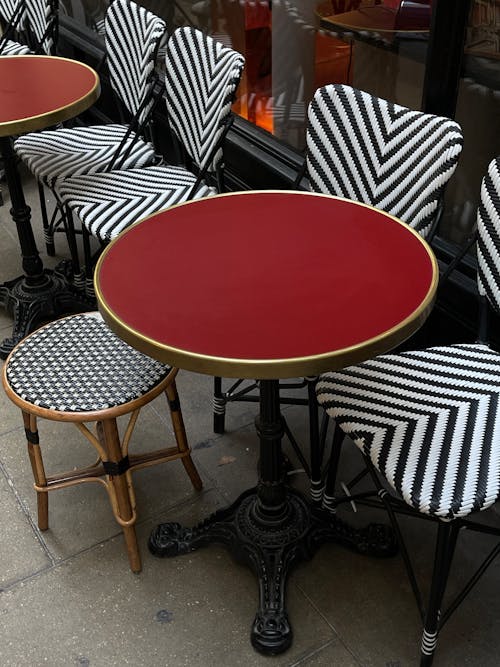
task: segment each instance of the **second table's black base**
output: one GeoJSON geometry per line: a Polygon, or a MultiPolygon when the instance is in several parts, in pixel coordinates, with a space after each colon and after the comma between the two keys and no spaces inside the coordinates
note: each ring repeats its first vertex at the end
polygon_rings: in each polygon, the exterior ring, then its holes
{"type": "Polygon", "coordinates": [[[16,344],[43,323],[54,319],[65,314],[92,309],[92,304],[69,285],[61,268],[61,272],[44,270],[43,277],[38,279],[35,285],[31,284],[29,278],[23,276],[6,282],[0,285],[0,303],[14,319],[12,336],[5,338],[0,344],[0,358],[5,359],[16,344]]]}
{"type": "Polygon", "coordinates": [[[257,488],[244,493],[227,509],[220,510],[194,528],[186,528],[177,523],[160,524],[152,533],[149,539],[149,549],[155,556],[170,557],[187,553],[214,542],[221,543],[228,547],[234,557],[250,566],[257,573],[260,596],[259,607],[251,631],[251,641],[254,648],[264,654],[278,654],[288,649],[292,641],[292,631],[285,608],[285,589],[288,573],[296,563],[311,558],[319,546],[326,542],[338,543],[360,553],[381,557],[394,555],[398,549],[390,526],[373,524],[364,529],[355,529],[325,510],[310,505],[298,492],[288,489],[285,497],[285,501],[272,519],[262,510],[257,488]]]}

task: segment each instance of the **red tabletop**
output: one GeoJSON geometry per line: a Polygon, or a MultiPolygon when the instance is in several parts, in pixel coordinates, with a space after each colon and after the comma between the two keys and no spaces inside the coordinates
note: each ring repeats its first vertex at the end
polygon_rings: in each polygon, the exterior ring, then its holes
{"type": "Polygon", "coordinates": [[[98,98],[100,90],[98,76],[94,70],[82,63],[64,58],[34,55],[5,57],[0,57],[0,137],[44,128],[77,115],[86,109],[98,98]]]}
{"type": "Polygon", "coordinates": [[[230,377],[280,378],[311,374],[340,367],[390,349],[415,331],[430,313],[437,284],[437,264],[424,239],[400,221],[374,208],[343,199],[308,193],[264,191],[222,195],[180,205],[146,219],[125,231],[102,254],[96,270],[96,288],[101,311],[112,328],[130,344],[161,360],[186,369],[230,377]]]}

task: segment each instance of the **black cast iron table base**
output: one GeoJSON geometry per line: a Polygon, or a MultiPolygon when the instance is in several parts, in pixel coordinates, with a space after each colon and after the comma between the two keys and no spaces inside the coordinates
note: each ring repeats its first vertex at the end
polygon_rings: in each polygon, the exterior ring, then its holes
{"type": "Polygon", "coordinates": [[[24,275],[4,283],[0,287],[0,303],[14,319],[12,335],[0,342],[0,358],[4,359],[18,342],[30,333],[39,325],[65,314],[91,309],[92,307],[70,284],[68,272],[68,262],[62,262],[60,267],[53,272],[44,268],[37,247],[31,224],[31,211],[25,200],[22,183],[17,167],[17,159],[13,149],[11,137],[0,136],[0,152],[4,163],[5,171],[11,202],[10,212],[18,235],[24,275]]]}
{"type": "Polygon", "coordinates": [[[278,654],[288,649],[292,641],[292,631],[285,607],[285,590],[288,574],[294,565],[313,556],[317,548],[326,542],[335,542],[364,554],[378,556],[393,556],[398,549],[390,526],[373,524],[361,530],[353,528],[331,513],[312,504],[285,484],[281,443],[284,428],[279,404],[279,382],[275,380],[262,380],[260,384],[260,412],[256,425],[260,440],[259,482],[256,488],[245,492],[230,507],[220,510],[193,528],[186,528],[177,523],[160,524],[149,537],[149,550],[157,556],[170,557],[191,552],[215,541],[228,547],[233,556],[251,567],[257,575],[259,586],[259,607],[251,631],[251,641],[254,648],[264,654],[278,654]]]}
{"type": "Polygon", "coordinates": [[[92,309],[91,304],[76,292],[68,283],[64,275],[60,275],[55,271],[44,269],[42,279],[38,279],[35,284],[31,285],[29,279],[24,275],[0,285],[0,304],[13,319],[13,326],[12,335],[0,342],[0,358],[5,359],[16,344],[40,325],[65,314],[92,309]]]}
{"type": "Polygon", "coordinates": [[[289,489],[280,517],[270,524],[261,516],[258,490],[252,489],[242,494],[230,507],[218,511],[194,528],[186,528],[177,523],[160,524],[152,533],[149,539],[149,549],[155,556],[170,557],[188,553],[214,542],[227,546],[235,559],[250,566],[256,573],[259,584],[259,606],[251,631],[251,642],[254,648],[261,653],[271,655],[282,653],[291,646],[293,634],[285,607],[285,590],[287,577],[292,567],[303,560],[309,560],[324,542],[336,542],[362,554],[381,556],[393,556],[396,551],[394,536],[389,526],[374,524],[360,530],[353,529],[348,524],[326,511],[311,505],[298,493],[289,489]]]}

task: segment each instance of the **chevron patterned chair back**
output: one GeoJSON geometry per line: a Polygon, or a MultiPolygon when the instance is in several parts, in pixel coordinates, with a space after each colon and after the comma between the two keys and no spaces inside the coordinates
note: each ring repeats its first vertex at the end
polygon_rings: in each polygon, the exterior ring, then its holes
{"type": "MultiPolygon", "coordinates": [[[[500,315],[500,157],[490,163],[482,183],[480,203],[477,216],[478,287],[481,305],[478,343],[458,344],[384,355],[342,370],[321,375],[316,388],[318,401],[336,425],[332,460],[334,469],[344,434],[348,435],[361,451],[399,537],[401,549],[422,616],[424,627],[421,650],[421,665],[431,665],[439,631],[465,595],[459,594],[445,612],[440,610],[459,529],[463,527],[500,536],[500,529],[467,522],[468,514],[490,508],[500,497],[500,353],[488,345],[486,318],[488,307],[500,315]],[[436,553],[429,602],[425,610],[407,550],[395,521],[397,508],[402,506],[416,515],[434,519],[438,526],[436,553]],[[379,475],[395,493],[390,496],[378,480],[379,475]]],[[[331,509],[347,498],[335,498],[334,483],[336,470],[330,469],[324,493],[324,506],[331,509]]],[[[485,568],[481,566],[463,589],[467,593],[485,568]]],[[[482,565],[487,565],[492,559],[491,553],[482,565]]],[[[492,553],[500,553],[500,542],[492,553]]]]}
{"type": "Polygon", "coordinates": [[[308,110],[307,147],[306,156],[307,174],[313,191],[339,196],[370,204],[399,218],[414,228],[425,238],[429,238],[436,227],[440,201],[445,187],[456,168],[463,142],[461,127],[450,119],[412,110],[343,84],[331,84],[316,90],[308,110]]]}
{"type": "Polygon", "coordinates": [[[0,20],[2,23],[3,31],[5,32],[9,25],[15,23],[15,28],[20,30],[24,29],[26,4],[25,6],[25,0],[0,0],[0,20]]]}
{"type": "Polygon", "coordinates": [[[244,63],[244,59],[239,53],[193,28],[186,27],[176,30],[167,44],[166,95],[167,109],[170,128],[198,171],[215,175],[222,161],[222,153],[221,140],[227,130],[227,124],[231,119],[230,112],[236,89],[239,83],[244,63]]]}
{"type": "Polygon", "coordinates": [[[8,56],[29,54],[31,51],[28,45],[25,41],[26,17],[26,0],[0,0],[0,21],[2,25],[2,34],[0,38],[0,56],[8,56]]]}
{"type": "Polygon", "coordinates": [[[7,0],[0,0],[0,16],[6,21],[7,26],[0,41],[0,55],[11,55],[42,54],[49,55],[53,54],[57,40],[58,22],[58,0],[7,0]],[[21,39],[22,35],[22,41],[14,41],[9,39],[11,32],[21,39]]]}
{"type": "Polygon", "coordinates": [[[166,56],[166,95],[169,126],[187,159],[183,165],[164,163],[142,169],[112,170],[106,173],[75,176],[60,183],[57,189],[60,197],[77,215],[86,231],[103,243],[107,243],[127,227],[143,218],[182,202],[211,195],[223,189],[222,143],[231,124],[231,107],[242,73],[245,59],[239,53],[193,28],[185,27],[176,30],[168,41],[166,56]]]}
{"type": "Polygon", "coordinates": [[[29,30],[31,45],[33,53],[40,54],[50,55],[54,54],[57,40],[58,24],[58,0],[25,0],[26,4],[26,18],[29,30]]]}
{"type": "Polygon", "coordinates": [[[157,54],[163,40],[166,36],[166,25],[164,21],[136,3],[125,0],[114,0],[105,15],[105,31],[106,59],[110,76],[110,83],[118,98],[122,101],[132,118],[136,117],[139,127],[147,121],[155,100],[153,89],[157,81],[155,69],[157,54]]]}

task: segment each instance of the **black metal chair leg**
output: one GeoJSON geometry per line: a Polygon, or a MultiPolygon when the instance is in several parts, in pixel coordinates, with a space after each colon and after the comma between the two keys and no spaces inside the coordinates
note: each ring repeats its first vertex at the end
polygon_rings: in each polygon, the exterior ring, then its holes
{"type": "Polygon", "coordinates": [[[332,421],[334,429],[333,434],[330,458],[323,496],[322,504],[324,508],[331,512],[336,512],[335,492],[335,488],[341,451],[344,435],[342,429],[338,428],[333,420],[332,421]]]}
{"type": "Polygon", "coordinates": [[[307,377],[309,424],[310,448],[310,492],[312,501],[319,504],[322,500],[323,492],[322,465],[322,455],[319,431],[318,416],[318,406],[315,389],[316,387],[317,377],[307,377]]]}
{"type": "Polygon", "coordinates": [[[85,290],[85,276],[80,264],[76,235],[73,216],[71,210],[67,207],[65,207],[63,212],[64,218],[64,225],[68,246],[70,251],[73,274],[73,286],[83,293],[85,290]]]}
{"type": "Polygon", "coordinates": [[[213,427],[214,433],[221,434],[225,433],[225,422],[226,400],[222,390],[222,378],[216,376],[214,379],[213,404],[213,427]]]}
{"type": "Polygon", "coordinates": [[[430,596],[424,626],[422,638],[420,667],[431,667],[437,643],[440,619],[440,609],[446,586],[457,539],[459,528],[459,522],[447,522],[439,521],[438,526],[438,531],[436,543],[435,557],[430,596]]]}
{"type": "Polygon", "coordinates": [[[95,294],[93,284],[93,261],[90,243],[90,236],[87,230],[82,226],[82,235],[84,254],[85,292],[86,296],[90,299],[95,299],[95,294]]]}
{"type": "Polygon", "coordinates": [[[47,209],[45,199],[44,185],[38,180],[38,187],[40,206],[43,227],[46,250],[48,256],[55,256],[55,248],[53,231],[48,219],[47,209]]]}
{"type": "Polygon", "coordinates": [[[415,575],[410,556],[406,547],[396,515],[391,502],[391,497],[387,490],[383,487],[377,475],[376,469],[371,461],[368,457],[364,457],[366,462],[367,467],[377,492],[378,497],[380,498],[386,510],[397,541],[398,545],[407,573],[408,578],[419,610],[422,621],[424,621],[426,614],[422,595],[415,575]]]}

